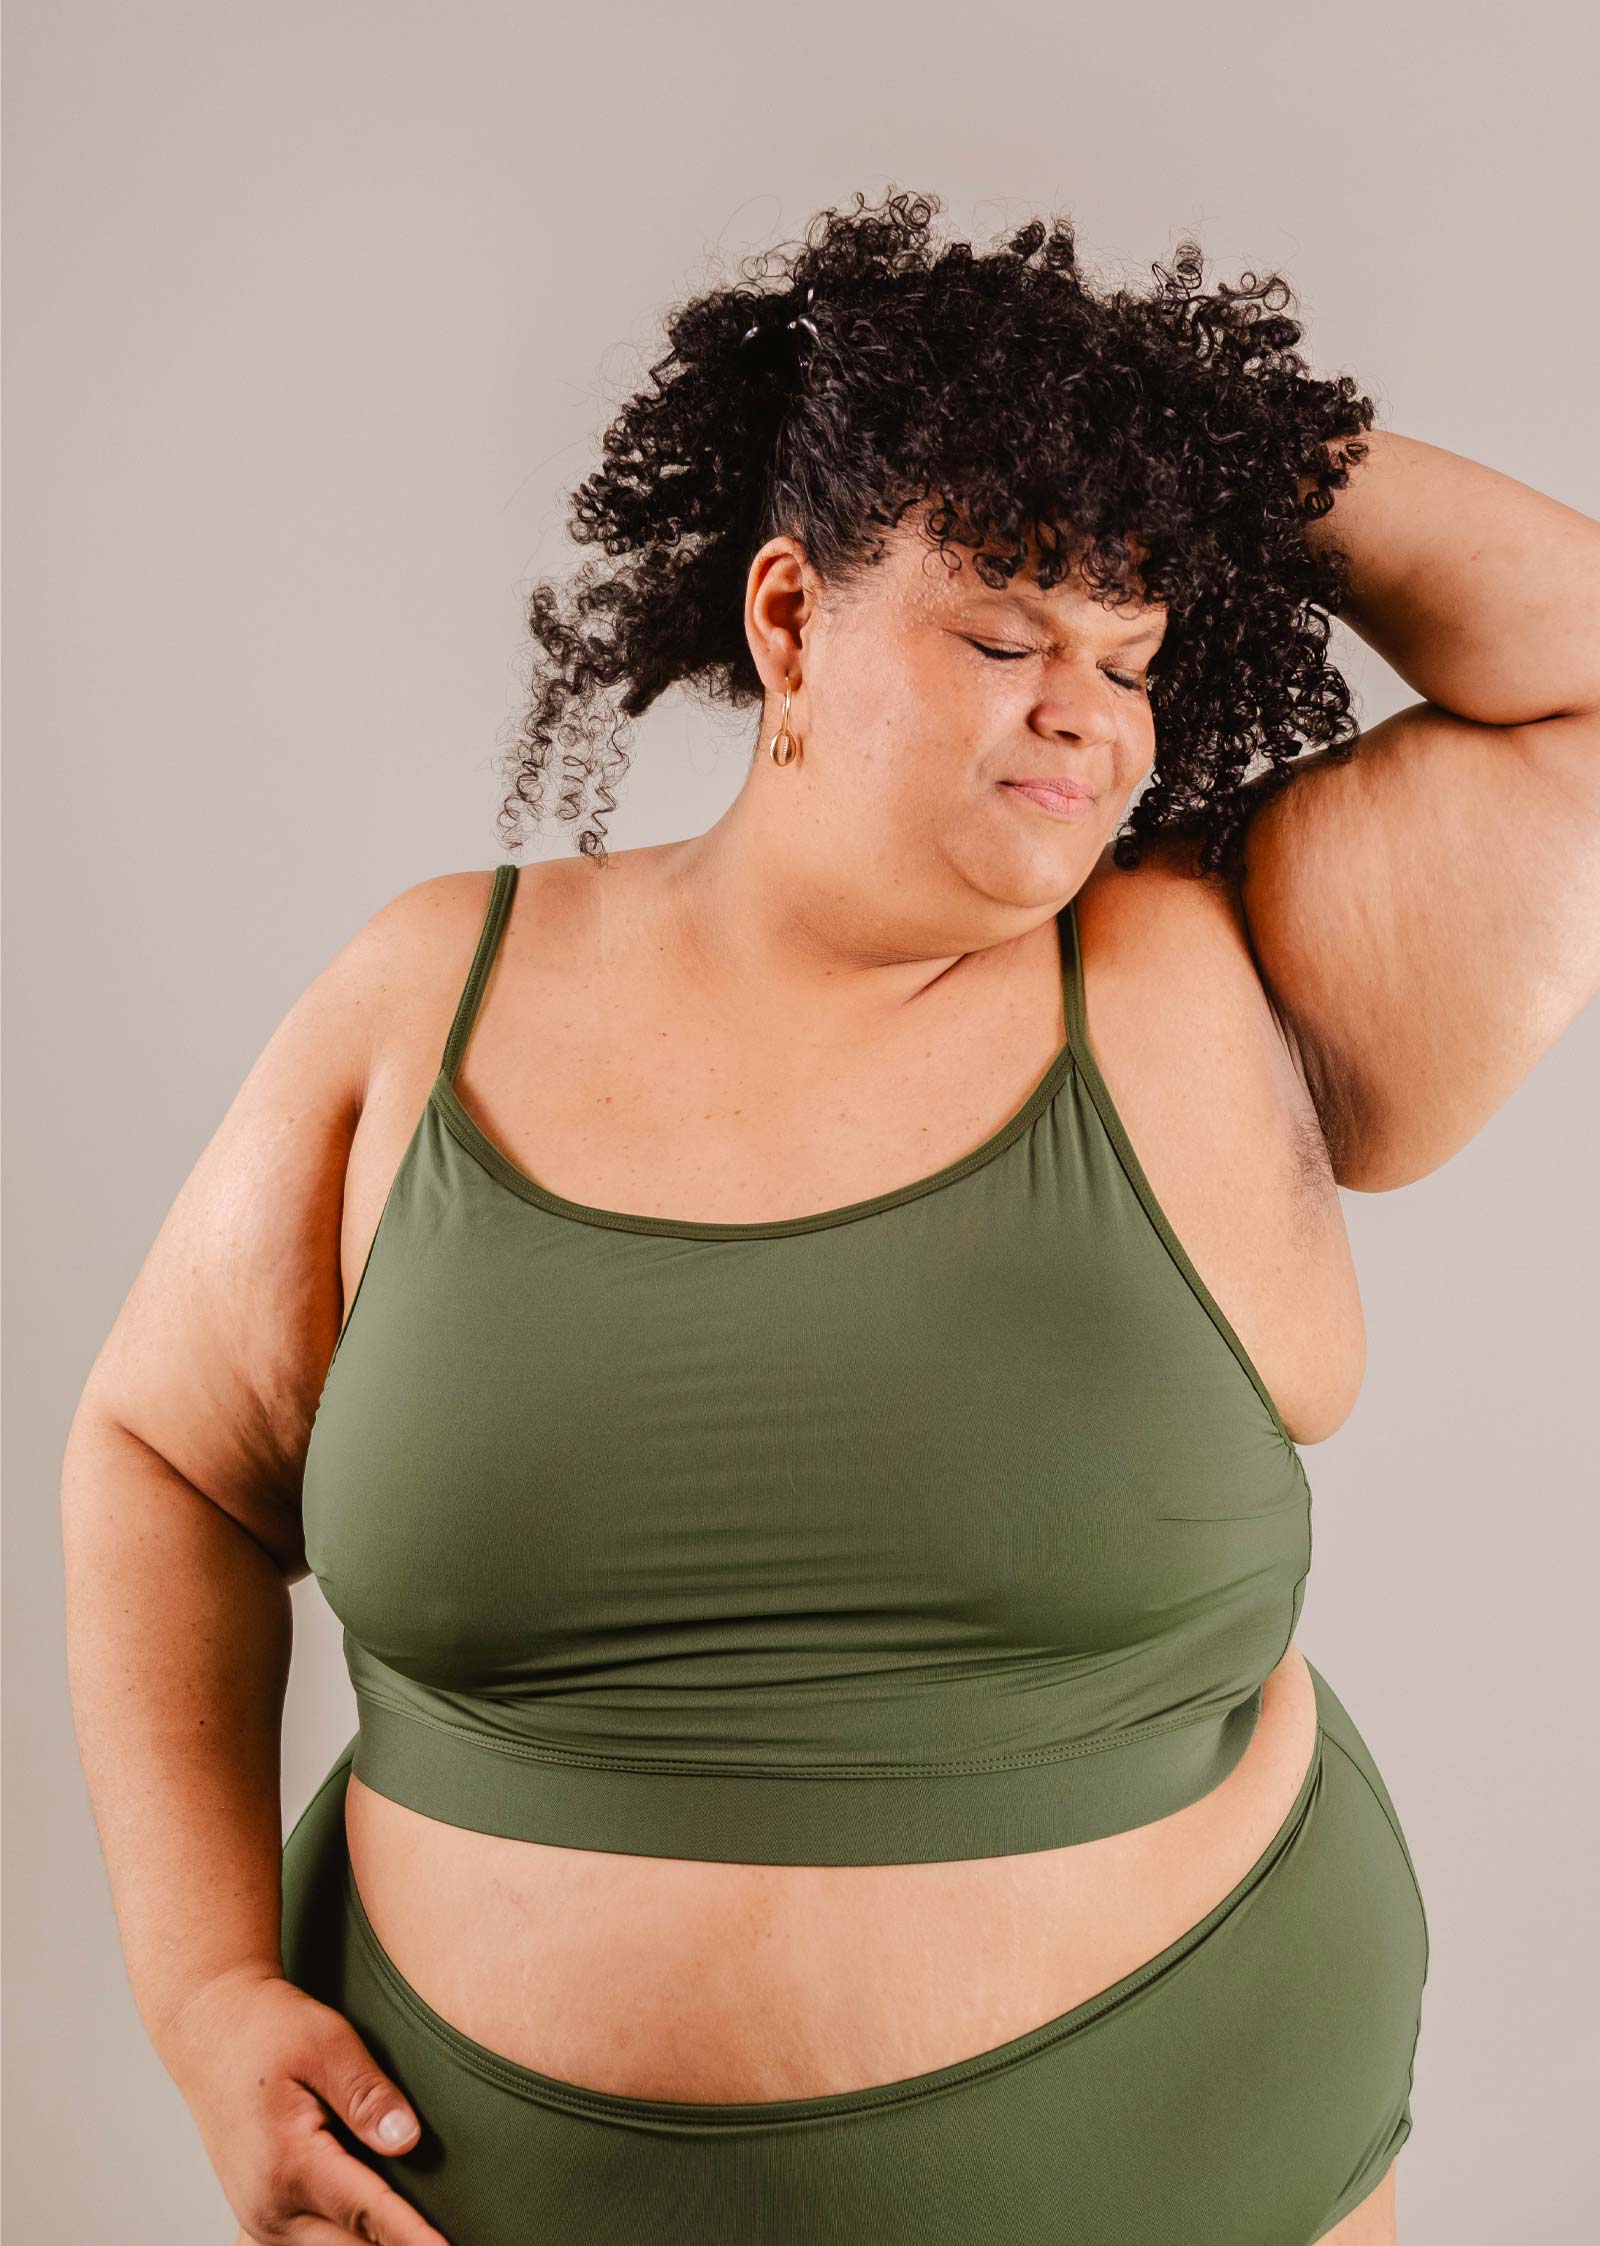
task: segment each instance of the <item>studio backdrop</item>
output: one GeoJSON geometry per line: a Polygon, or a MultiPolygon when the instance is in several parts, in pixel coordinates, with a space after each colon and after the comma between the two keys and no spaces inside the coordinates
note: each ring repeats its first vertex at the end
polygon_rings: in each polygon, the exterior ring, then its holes
{"type": "MultiPolygon", "coordinates": [[[[57,1476],[73,1400],[165,1212],[277,1021],[380,902],[432,874],[496,864],[502,756],[525,680],[525,589],[576,560],[562,523],[608,418],[661,348],[660,308],[796,235],[813,212],[894,187],[938,195],[946,230],[984,244],[1033,213],[1071,215],[1086,260],[1137,285],[1190,234],[1218,276],[1278,268],[1294,283],[1315,367],[1350,371],[1386,426],[1490,463],[1591,516],[1599,514],[1592,14],[1539,1],[1518,10],[1149,6],[1131,15],[1026,7],[627,8],[169,0],[13,0],[7,24],[6,1373],[6,2210],[19,2242],[233,2246],[232,2219],[189,2116],[135,2016],[76,1748],[66,1686],[57,1476]]],[[[1591,1598],[1600,1574],[1594,1293],[1600,1022],[1583,1014],[1461,1154],[1398,1192],[1343,1195],[1367,1316],[1369,1370],[1349,1422],[1308,1451],[1317,1553],[1298,1640],[1356,1716],[1400,1805],[1428,1904],[1432,1951],[1413,2140],[1398,2165],[1403,2246],[1574,2246],[1595,2234],[1593,1865],[1600,1850],[1591,1598]]],[[[743,781],[752,724],[674,692],[640,726],[607,833],[614,851],[698,832],[743,781]]],[[[299,1583],[281,1779],[285,1831],[355,1725],[336,1624],[311,1577],[299,1583]]],[[[1341,624],[1336,652],[1367,726],[1415,697],[1341,624]]],[[[573,831],[551,819],[528,855],[569,852],[573,831]]]]}

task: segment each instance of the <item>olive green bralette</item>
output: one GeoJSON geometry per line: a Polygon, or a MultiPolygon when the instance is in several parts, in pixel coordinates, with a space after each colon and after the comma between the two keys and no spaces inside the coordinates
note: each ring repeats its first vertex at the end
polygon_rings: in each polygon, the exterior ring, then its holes
{"type": "Polygon", "coordinates": [[[303,1483],[307,1557],[343,1631],[359,1717],[354,1772],[379,1793],[454,1825],[548,1844],[753,1864],[900,1863],[1030,1852],[1123,1831],[1175,1811],[1216,1787],[1241,1758],[1299,1615],[1311,1554],[1310,1492],[1298,1452],[1254,1366],[1160,1210],[1088,1047],[1075,903],[1057,915],[1068,1039],[1021,1108],[982,1145],[924,1179],[835,1209],[760,1223],[695,1222],[592,1208],[547,1191],[491,1142],[456,1095],[456,1078],[518,878],[501,863],[438,1074],[393,1182],[318,1404],[303,1483]]]}

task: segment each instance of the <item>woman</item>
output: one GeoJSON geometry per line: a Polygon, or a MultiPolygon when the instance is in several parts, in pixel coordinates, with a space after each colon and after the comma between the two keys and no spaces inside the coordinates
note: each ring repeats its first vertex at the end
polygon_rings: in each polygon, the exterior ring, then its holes
{"type": "Polygon", "coordinates": [[[193,2112],[246,2240],[507,2246],[537,2239],[1372,2246],[1391,2240],[1427,1962],[1427,1923],[1395,1805],[1350,1714],[1293,1642],[1310,1561],[1310,1494],[1299,1453],[1348,1417],[1363,1373],[1362,1319],[1335,1187],[1394,1188],[1441,1164],[1502,1103],[1594,990],[1600,811],[1600,527],[1489,468],[1372,427],[1371,401],[1305,372],[1280,280],[1203,294],[1191,244],[1147,298],[1088,286],[1067,227],[1032,224],[989,255],[930,243],[928,198],[820,221],[776,288],[717,288],[685,306],[574,514],[618,565],[530,608],[542,660],[504,814],[540,809],[556,746],[563,819],[618,776],[615,730],[576,722],[604,692],[631,718],[679,679],[761,707],[759,749],[732,807],[703,835],[612,856],[591,825],[575,858],[428,879],[378,911],[289,1011],[177,1201],[84,1389],[65,1470],[73,1690],[82,1747],[141,2016],[193,2112]],[[361,1729],[278,1853],[278,1735],[294,1583],[312,1569],[343,1624],[361,1729]],[[1338,607],[1424,698],[1357,739],[1326,627],[1338,607]]]}

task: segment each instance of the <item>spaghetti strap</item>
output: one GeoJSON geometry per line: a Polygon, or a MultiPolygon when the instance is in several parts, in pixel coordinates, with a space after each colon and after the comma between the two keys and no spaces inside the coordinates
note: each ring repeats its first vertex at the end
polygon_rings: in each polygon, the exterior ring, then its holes
{"type": "Polygon", "coordinates": [[[1087,1049],[1087,1032],[1080,936],[1075,893],[1059,916],[1062,933],[1064,1007],[1068,1046],[1074,1058],[1081,1061],[1087,1049]]]}
{"type": "Polygon", "coordinates": [[[515,891],[520,867],[507,861],[496,866],[491,891],[476,950],[457,1005],[441,1063],[441,1073],[450,1084],[454,1084],[515,891]]]}

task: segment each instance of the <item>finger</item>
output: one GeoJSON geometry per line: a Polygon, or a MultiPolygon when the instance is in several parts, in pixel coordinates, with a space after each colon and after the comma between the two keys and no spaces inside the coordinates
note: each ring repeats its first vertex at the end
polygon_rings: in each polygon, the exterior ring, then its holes
{"type": "MultiPolygon", "coordinates": [[[[293,2219],[282,2235],[283,2246],[349,2246],[352,2233],[350,2229],[316,2215],[304,2215],[293,2219]]],[[[387,2235],[378,2231],[358,2229],[353,2234],[359,2240],[382,2241],[382,2246],[387,2246],[387,2235]]],[[[439,2235],[429,2230],[426,2235],[430,2242],[439,2235]]]]}
{"type": "MultiPolygon", "coordinates": [[[[304,2217],[312,2222],[324,2217],[334,2225],[334,2236],[347,2240],[350,2235],[378,2246],[451,2246],[449,2242],[399,2192],[325,2133],[301,2167],[301,2193],[307,2204],[304,2217]]],[[[298,2236],[291,2231],[295,2246],[299,2246],[298,2236]]]]}
{"type": "Polygon", "coordinates": [[[338,2015],[301,2079],[362,2143],[383,2154],[395,2156],[414,2149],[421,2133],[417,2118],[403,2094],[377,2064],[356,2030],[342,2015],[338,2015]]]}

